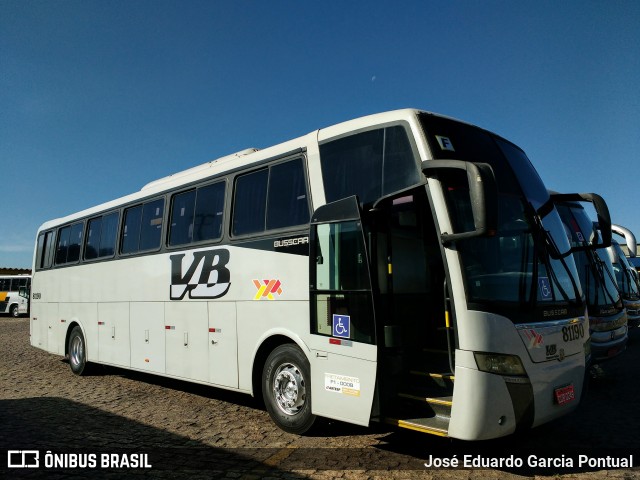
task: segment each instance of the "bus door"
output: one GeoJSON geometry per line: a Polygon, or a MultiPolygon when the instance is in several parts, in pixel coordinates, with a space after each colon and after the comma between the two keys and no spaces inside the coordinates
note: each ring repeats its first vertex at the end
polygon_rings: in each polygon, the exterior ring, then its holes
{"type": "Polygon", "coordinates": [[[379,293],[376,304],[380,342],[379,375],[381,414],[385,419],[420,418],[425,419],[446,414],[444,407],[449,407],[452,393],[455,335],[445,313],[448,301],[442,253],[425,186],[421,185],[380,199],[369,213],[372,218],[367,222],[371,232],[372,248],[376,253],[373,265],[379,293]]]}
{"type": "Polygon", "coordinates": [[[309,341],[312,389],[312,412],[318,415],[361,425],[368,425],[371,415],[376,384],[377,354],[375,320],[369,263],[369,256],[357,197],[353,196],[321,207],[313,215],[310,230],[310,299],[311,333],[309,341]]]}

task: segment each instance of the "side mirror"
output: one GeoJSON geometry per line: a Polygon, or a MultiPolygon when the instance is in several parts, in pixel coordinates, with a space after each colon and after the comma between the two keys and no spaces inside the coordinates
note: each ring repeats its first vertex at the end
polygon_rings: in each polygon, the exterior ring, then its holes
{"type": "Polygon", "coordinates": [[[619,225],[611,225],[611,230],[615,233],[625,238],[627,248],[628,248],[630,258],[631,257],[636,257],[637,253],[637,244],[635,236],[630,230],[626,228],[619,225]]]}
{"type": "Polygon", "coordinates": [[[574,251],[588,249],[606,248],[610,246],[612,238],[611,228],[612,224],[608,207],[604,199],[600,196],[594,193],[575,193],[569,194],[551,193],[550,196],[554,203],[569,202],[587,202],[592,203],[597,215],[597,224],[600,231],[601,241],[598,241],[597,234],[588,247],[575,247],[571,249],[574,251]]]}
{"type": "MultiPolygon", "coordinates": [[[[489,164],[483,163],[475,163],[458,160],[427,160],[422,162],[422,169],[425,175],[430,178],[435,177],[442,181],[440,177],[443,173],[455,171],[462,171],[466,172],[469,194],[469,199],[474,226],[473,230],[451,233],[442,233],[441,240],[444,245],[459,240],[483,236],[494,236],[497,230],[497,189],[494,172],[489,164]]],[[[445,182],[442,187],[447,187],[445,182]]]]}
{"type": "Polygon", "coordinates": [[[29,299],[29,293],[27,287],[19,287],[19,296],[25,298],[29,299]]]}

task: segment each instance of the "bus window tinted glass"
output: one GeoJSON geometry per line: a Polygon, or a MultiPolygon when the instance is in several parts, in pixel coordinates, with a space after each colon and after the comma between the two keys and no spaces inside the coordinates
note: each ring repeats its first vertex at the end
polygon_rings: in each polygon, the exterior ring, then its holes
{"type": "Polygon", "coordinates": [[[164,199],[159,199],[145,204],[143,208],[142,221],[140,236],[139,250],[149,250],[158,248],[160,245],[164,204],[164,199]]]}
{"type": "Polygon", "coordinates": [[[58,243],[57,242],[55,263],[58,265],[68,263],[79,261],[80,247],[82,241],[83,225],[82,223],[78,223],[71,226],[64,227],[59,230],[58,243]]]}
{"type": "Polygon", "coordinates": [[[54,244],[54,231],[49,231],[51,232],[46,232],[45,236],[44,255],[42,262],[42,268],[50,268],[52,264],[55,251],[54,244]]]}
{"type": "Polygon", "coordinates": [[[273,229],[305,224],[309,221],[309,210],[307,196],[307,192],[302,159],[298,159],[276,165],[270,168],[267,221],[267,229],[273,229]]]}
{"type": "Polygon", "coordinates": [[[265,224],[266,199],[268,176],[268,169],[262,170],[238,177],[236,184],[233,219],[233,226],[232,231],[234,235],[240,235],[264,231],[265,224]]]}
{"type": "Polygon", "coordinates": [[[383,196],[418,183],[419,173],[408,136],[405,129],[401,125],[360,133],[326,143],[320,146],[322,174],[327,202],[335,201],[353,195],[357,195],[361,203],[370,203],[383,196]]]}
{"type": "Polygon", "coordinates": [[[104,216],[102,220],[100,243],[99,244],[99,257],[112,257],[115,253],[115,247],[117,232],[119,217],[119,212],[114,212],[114,213],[104,216]]]}
{"type": "Polygon", "coordinates": [[[171,245],[181,245],[196,242],[219,239],[222,235],[222,223],[224,203],[225,182],[218,183],[175,195],[172,201],[171,225],[169,243],[171,245]]]}
{"type": "Polygon", "coordinates": [[[68,227],[61,228],[58,233],[58,240],[56,248],[56,252],[55,261],[56,265],[58,265],[66,263],[68,249],[69,243],[69,235],[72,227],[66,226],[68,227]]]}
{"type": "Polygon", "coordinates": [[[44,249],[45,234],[41,233],[38,237],[37,241],[36,258],[36,266],[38,269],[43,267],[44,249]]]}
{"type": "Polygon", "coordinates": [[[67,263],[76,262],[79,260],[82,241],[83,229],[83,223],[77,223],[79,224],[72,225],[69,238],[69,245],[67,257],[67,263]]]}
{"type": "Polygon", "coordinates": [[[169,245],[180,245],[190,243],[193,238],[193,220],[196,190],[186,192],[173,196],[173,201],[171,217],[171,223],[169,245]]]}
{"type": "Polygon", "coordinates": [[[142,211],[142,205],[134,207],[125,210],[122,238],[121,251],[123,253],[134,253],[138,251],[138,244],[139,240],[142,211]]]}
{"type": "Polygon", "coordinates": [[[382,179],[383,195],[387,195],[394,192],[415,184],[419,182],[419,175],[412,149],[406,130],[401,126],[385,128],[385,139],[383,165],[383,175],[382,179]]]}
{"type": "Polygon", "coordinates": [[[85,259],[94,259],[98,257],[99,246],[101,229],[102,221],[102,217],[98,217],[93,219],[88,222],[88,226],[87,237],[84,255],[85,259]]]}
{"type": "Polygon", "coordinates": [[[384,129],[379,129],[345,137],[320,146],[322,172],[325,191],[326,201],[331,202],[356,194],[362,204],[375,200],[381,196],[381,179],[383,151],[384,129]]]}
{"type": "Polygon", "coordinates": [[[225,186],[225,182],[220,182],[215,184],[202,187],[197,190],[197,196],[193,229],[193,242],[218,239],[222,237],[222,226],[224,202],[225,186]]]}

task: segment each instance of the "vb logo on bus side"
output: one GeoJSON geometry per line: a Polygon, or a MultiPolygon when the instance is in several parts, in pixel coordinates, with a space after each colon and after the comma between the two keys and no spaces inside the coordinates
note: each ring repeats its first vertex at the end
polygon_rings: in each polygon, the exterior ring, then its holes
{"type": "Polygon", "coordinates": [[[214,299],[224,296],[230,288],[230,272],[227,267],[230,257],[229,251],[225,249],[213,249],[186,254],[182,253],[170,256],[171,264],[170,300],[182,300],[188,291],[190,299],[214,299]]]}

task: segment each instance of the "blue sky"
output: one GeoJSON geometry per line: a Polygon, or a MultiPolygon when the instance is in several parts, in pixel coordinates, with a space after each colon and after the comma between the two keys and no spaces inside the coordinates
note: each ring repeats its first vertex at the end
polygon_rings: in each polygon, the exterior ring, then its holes
{"type": "Polygon", "coordinates": [[[640,237],[638,186],[640,179],[640,3],[636,1],[481,1],[325,2],[190,1],[0,0],[0,171],[3,212],[0,228],[0,267],[30,267],[36,230],[42,222],[139,190],[146,182],[248,147],[263,148],[354,117],[399,108],[414,107],[449,115],[490,129],[523,147],[549,188],[561,191],[598,192],[607,200],[615,222],[627,226],[640,237]]]}

